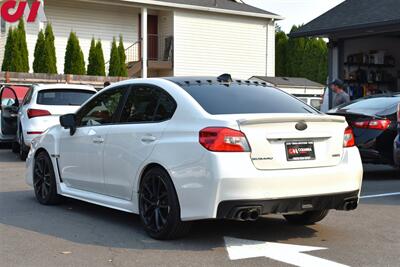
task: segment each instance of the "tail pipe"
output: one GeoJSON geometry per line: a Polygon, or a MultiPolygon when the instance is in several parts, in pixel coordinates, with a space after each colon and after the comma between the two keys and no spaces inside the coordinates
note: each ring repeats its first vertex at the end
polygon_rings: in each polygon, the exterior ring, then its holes
{"type": "Polygon", "coordinates": [[[233,219],[241,221],[256,221],[259,217],[261,214],[261,207],[239,207],[241,208],[237,208],[233,219]]]}

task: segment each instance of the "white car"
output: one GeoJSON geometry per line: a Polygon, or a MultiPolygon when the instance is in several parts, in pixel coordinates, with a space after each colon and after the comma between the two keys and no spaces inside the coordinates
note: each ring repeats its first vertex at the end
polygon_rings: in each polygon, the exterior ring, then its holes
{"type": "Polygon", "coordinates": [[[18,116],[17,138],[20,146],[20,156],[22,160],[25,160],[28,153],[31,142],[34,138],[43,133],[46,129],[59,123],[59,117],[64,114],[76,112],[81,105],[93,95],[97,92],[94,87],[86,85],[56,84],[36,84],[38,85],[33,85],[26,95],[19,109],[18,116]]]}
{"type": "Polygon", "coordinates": [[[255,220],[263,214],[283,214],[288,221],[303,224],[311,224],[323,219],[330,209],[351,210],[357,207],[361,187],[363,170],[358,149],[354,145],[354,136],[343,117],[324,115],[282,91],[248,81],[233,81],[227,75],[216,78],[160,78],[128,80],[113,85],[93,97],[74,114],[67,114],[60,118],[61,126],[55,126],[33,141],[27,161],[27,183],[33,186],[37,201],[46,205],[58,203],[61,195],[140,215],[141,220],[148,234],[155,239],[170,239],[179,237],[187,232],[191,221],[209,219],[255,220]]]}

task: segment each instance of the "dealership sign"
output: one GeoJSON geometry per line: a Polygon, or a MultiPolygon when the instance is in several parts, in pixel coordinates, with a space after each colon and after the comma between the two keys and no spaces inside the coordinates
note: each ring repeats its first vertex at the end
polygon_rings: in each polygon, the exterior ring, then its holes
{"type": "Polygon", "coordinates": [[[2,19],[10,23],[12,23],[16,22],[21,19],[25,14],[27,18],[27,22],[30,23],[35,22],[38,16],[39,10],[41,6],[42,2],[38,0],[32,2],[31,8],[29,8],[28,2],[24,1],[7,0],[2,4],[1,9],[1,15],[2,19]]]}

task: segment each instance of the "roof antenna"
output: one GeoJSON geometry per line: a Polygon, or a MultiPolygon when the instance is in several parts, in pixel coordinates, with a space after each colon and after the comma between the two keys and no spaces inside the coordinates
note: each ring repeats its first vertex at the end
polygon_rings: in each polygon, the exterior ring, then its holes
{"type": "Polygon", "coordinates": [[[233,82],[233,80],[230,74],[228,74],[226,73],[221,75],[216,79],[220,82],[229,83],[233,82]]]}

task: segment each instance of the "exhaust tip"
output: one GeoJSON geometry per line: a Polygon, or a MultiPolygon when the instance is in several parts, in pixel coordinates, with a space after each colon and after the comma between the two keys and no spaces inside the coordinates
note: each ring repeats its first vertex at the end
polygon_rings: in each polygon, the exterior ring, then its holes
{"type": "Polygon", "coordinates": [[[258,219],[259,217],[259,211],[255,210],[251,210],[253,211],[250,211],[249,216],[249,220],[254,221],[258,219]]]}

